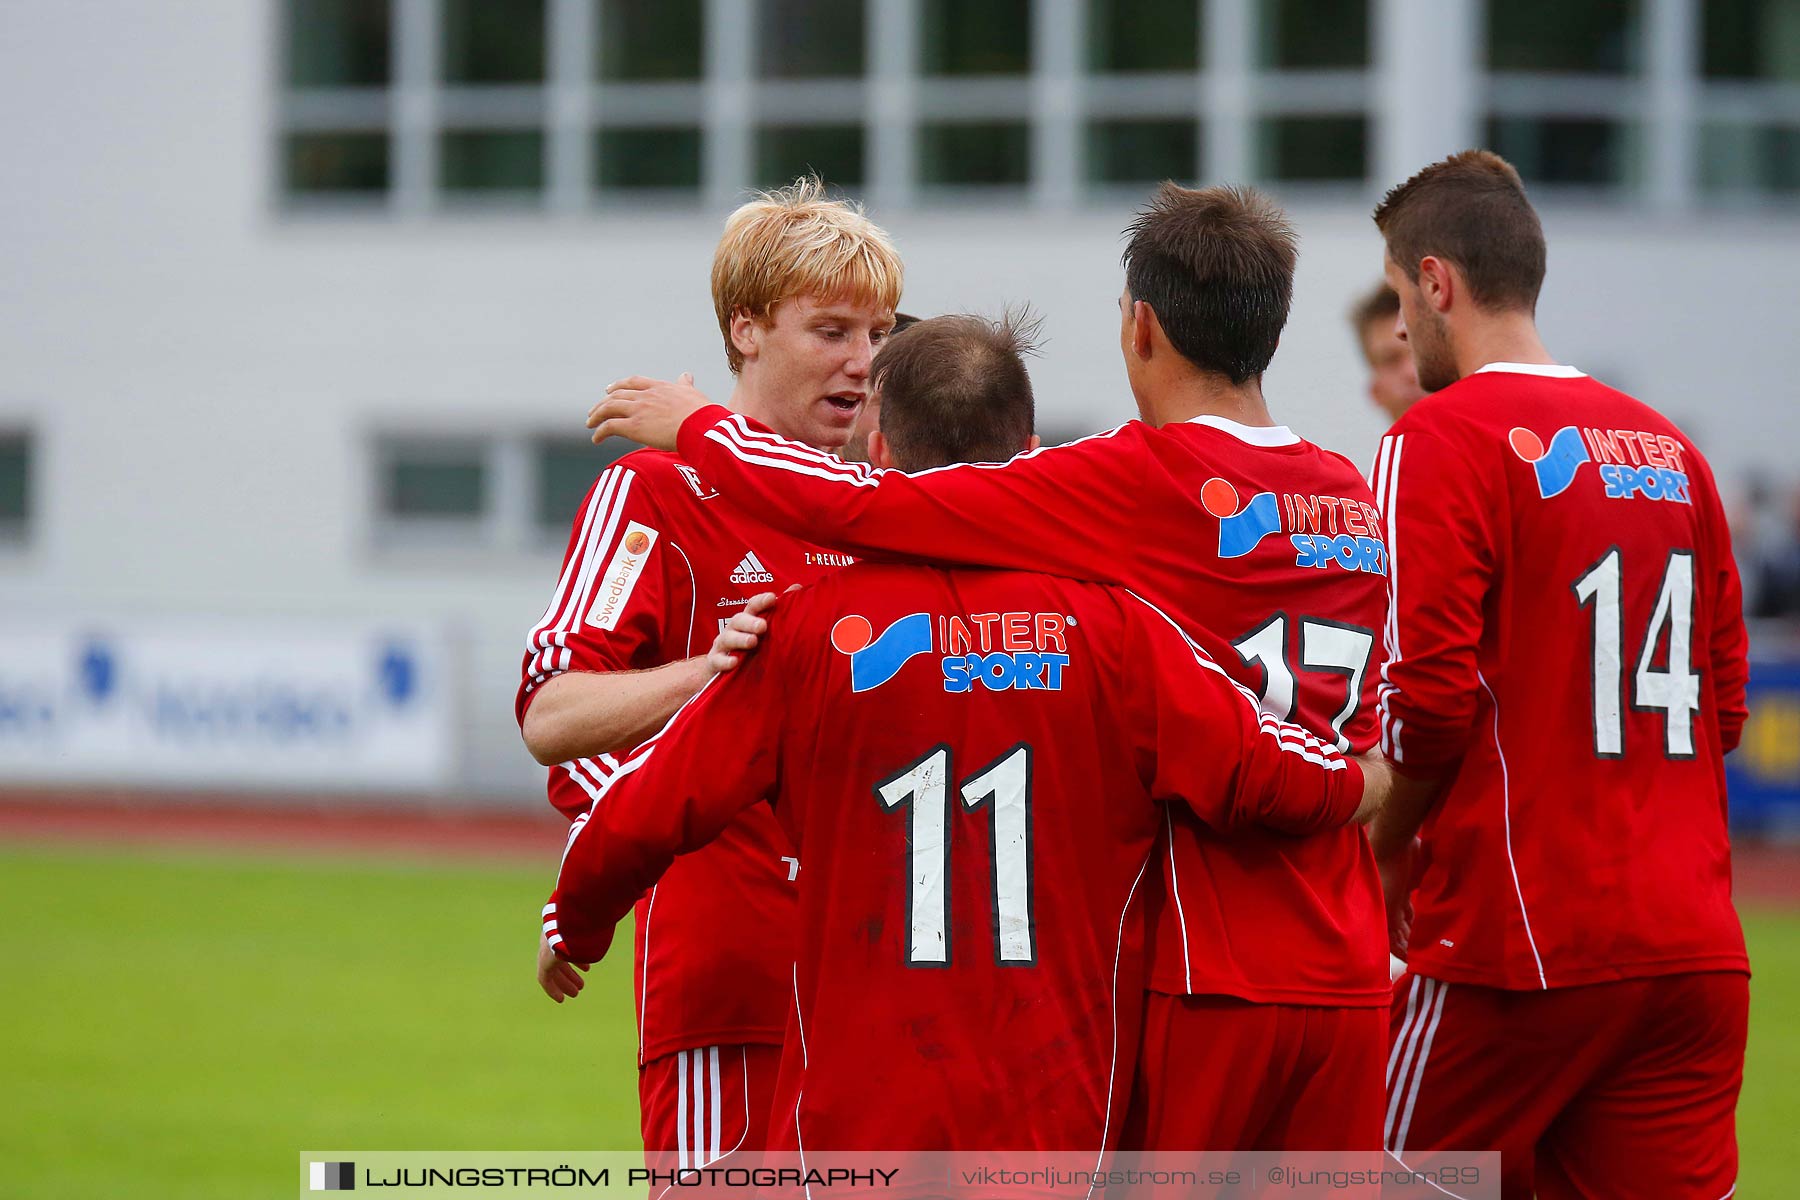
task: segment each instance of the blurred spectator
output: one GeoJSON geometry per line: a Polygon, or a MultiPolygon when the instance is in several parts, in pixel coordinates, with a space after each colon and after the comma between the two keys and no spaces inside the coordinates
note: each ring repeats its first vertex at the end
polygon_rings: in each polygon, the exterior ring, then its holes
{"type": "Polygon", "coordinates": [[[1396,332],[1399,303],[1397,295],[1384,283],[1378,285],[1354,305],[1350,313],[1351,323],[1370,373],[1368,388],[1370,397],[1391,421],[1395,421],[1424,394],[1418,384],[1415,365],[1408,345],[1396,332]]]}
{"type": "MultiPolygon", "coordinates": [[[[1770,520],[1757,520],[1763,529],[1755,539],[1752,579],[1747,582],[1747,606],[1752,616],[1761,619],[1800,619],[1800,489],[1789,494],[1786,513],[1776,515],[1770,520]]],[[[1767,496],[1767,488],[1753,485],[1753,495],[1767,496]]]]}

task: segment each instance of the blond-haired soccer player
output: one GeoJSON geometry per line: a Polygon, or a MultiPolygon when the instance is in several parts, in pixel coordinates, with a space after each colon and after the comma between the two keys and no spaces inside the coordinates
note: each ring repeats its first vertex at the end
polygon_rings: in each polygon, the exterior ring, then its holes
{"type": "MultiPolygon", "coordinates": [[[[516,709],[527,746],[549,771],[549,800],[578,826],[625,753],[659,728],[730,659],[707,649],[755,595],[810,581],[848,560],[752,520],[675,454],[644,449],[624,457],[598,477],[577,516],[551,602],[528,636],[516,709]]],[[[647,1157],[664,1166],[704,1166],[737,1149],[761,1149],[790,1001],[796,862],[770,810],[747,811],[714,845],[682,859],[637,905],[634,996],[639,1028],[641,1126],[647,1157]]],[[[826,199],[817,180],[805,179],[744,204],[728,218],[711,270],[714,302],[735,386],[730,405],[765,426],[824,451],[842,448],[869,393],[872,356],[893,323],[902,284],[902,262],[886,234],[849,204],[826,199]]],[[[539,960],[539,983],[557,1001],[581,988],[581,976],[550,953],[557,926],[550,912],[539,960]]]]}

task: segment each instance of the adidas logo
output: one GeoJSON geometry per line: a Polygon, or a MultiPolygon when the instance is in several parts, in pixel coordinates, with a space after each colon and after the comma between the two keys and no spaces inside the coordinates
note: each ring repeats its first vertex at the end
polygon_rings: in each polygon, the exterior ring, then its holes
{"type": "Polygon", "coordinates": [[[734,569],[730,576],[731,582],[741,584],[773,584],[774,577],[752,551],[747,553],[734,569]]]}

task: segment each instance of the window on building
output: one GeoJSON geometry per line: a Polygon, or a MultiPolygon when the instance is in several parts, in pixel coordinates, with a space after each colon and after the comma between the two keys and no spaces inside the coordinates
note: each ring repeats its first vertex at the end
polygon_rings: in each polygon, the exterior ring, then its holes
{"type": "Polygon", "coordinates": [[[1699,143],[1701,188],[1711,194],[1800,196],[1800,122],[1790,125],[1759,125],[1712,123],[1701,127],[1699,143]]]}
{"type": "MultiPolygon", "coordinates": [[[[281,98],[274,154],[281,197],[298,207],[387,205],[400,214],[527,199],[558,212],[726,199],[812,171],[846,192],[879,186],[883,204],[950,200],[961,187],[1032,188],[1046,201],[1219,171],[1274,183],[1367,183],[1381,88],[1372,77],[1376,0],[909,0],[899,8],[917,20],[910,62],[889,64],[896,41],[874,38],[892,11],[869,0],[282,0],[281,98]],[[1213,34],[1246,39],[1221,80],[1208,77],[1204,41],[1213,34]],[[911,89],[874,88],[877,66],[917,74],[911,89]],[[426,121],[397,123],[398,97],[421,99],[426,121]],[[1084,76],[1072,92],[1032,75],[1073,69],[1084,76]],[[713,102],[721,79],[743,108],[727,112],[713,102]],[[888,137],[888,120],[913,121],[912,137],[888,137]],[[552,39],[573,34],[592,44],[555,47],[552,39]]],[[[1483,0],[1472,6],[1485,70],[1470,81],[1478,130],[1531,181],[1681,202],[1693,194],[1791,197],[1800,117],[1800,0],[1672,0],[1692,22],[1651,21],[1652,0],[1483,0]],[[1673,173],[1651,115],[1691,110],[1693,157],[1673,173]],[[1649,69],[1685,56],[1688,80],[1649,69]]]]}
{"type": "Polygon", "coordinates": [[[386,87],[391,81],[392,6],[389,0],[293,0],[286,8],[285,55],[287,85],[294,87],[386,87]]]}
{"type": "Polygon", "coordinates": [[[488,511],[490,466],[485,446],[479,440],[389,438],[379,446],[379,502],[383,519],[398,524],[452,525],[478,523],[488,511]]]}
{"type": "Polygon", "coordinates": [[[32,510],[32,439],[26,432],[0,432],[0,544],[21,544],[29,539],[32,510]]]}
{"type": "Polygon", "coordinates": [[[1368,169],[1368,121],[1363,116],[1294,116],[1264,119],[1258,127],[1258,167],[1260,176],[1276,181],[1312,183],[1359,182],[1366,177],[1368,169]]]}
{"type": "Polygon", "coordinates": [[[1615,191],[1623,195],[1642,181],[1641,154],[1636,124],[1624,118],[1643,104],[1639,82],[1647,59],[1646,0],[1488,0],[1485,17],[1489,109],[1485,126],[1486,144],[1513,163],[1527,183],[1615,191]]]}
{"type": "Polygon", "coordinates": [[[302,196],[359,195],[374,196],[386,193],[390,180],[388,135],[384,132],[298,132],[286,135],[282,148],[283,182],[288,193],[302,196]]]}
{"type": "Polygon", "coordinates": [[[1202,4],[1192,0],[1089,0],[1087,49],[1089,69],[1097,73],[1184,72],[1197,70],[1202,62],[1202,4]]]}
{"type": "Polygon", "coordinates": [[[922,0],[923,25],[921,42],[923,68],[926,75],[1025,75],[1031,71],[1032,0],[922,0]]]}
{"type": "Polygon", "coordinates": [[[441,69],[444,82],[457,85],[542,84],[546,76],[545,0],[441,0],[440,18],[442,33],[441,69]]]}
{"type": "Polygon", "coordinates": [[[758,74],[765,79],[856,77],[865,73],[866,7],[862,0],[760,0],[758,7],[758,74]]]}
{"type": "Polygon", "coordinates": [[[442,133],[440,145],[440,186],[449,193],[540,192],[544,184],[544,135],[540,129],[526,130],[453,130],[442,133]]]}
{"type": "Polygon", "coordinates": [[[1499,71],[1556,72],[1615,75],[1639,71],[1643,58],[1641,33],[1643,0],[1488,0],[1486,49],[1489,69],[1499,71]]]}
{"type": "Polygon", "coordinates": [[[559,538],[566,535],[588,491],[600,473],[622,456],[642,447],[625,439],[611,438],[597,446],[583,436],[548,435],[533,440],[531,456],[534,478],[533,518],[540,535],[559,538]]]}
{"type": "Polygon", "coordinates": [[[1578,118],[1495,118],[1488,123],[1487,145],[1514,165],[1526,181],[1587,187],[1617,187],[1635,183],[1639,177],[1638,148],[1630,126],[1616,121],[1578,118]]]}
{"type": "Polygon", "coordinates": [[[1105,184],[1150,183],[1167,179],[1186,183],[1198,177],[1200,123],[1194,119],[1120,119],[1091,121],[1087,130],[1087,178],[1092,182],[1105,184]]]}
{"type": "Polygon", "coordinates": [[[1367,0],[1259,0],[1260,60],[1264,66],[1279,69],[1353,69],[1366,67],[1369,62],[1369,5],[1367,0]]]}
{"type": "Polygon", "coordinates": [[[1800,108],[1791,95],[1800,79],[1800,4],[1792,0],[1705,0],[1702,6],[1702,119],[1698,139],[1698,187],[1709,196],[1792,198],[1800,193],[1800,108]]]}
{"type": "Polygon", "coordinates": [[[596,138],[595,164],[596,182],[606,192],[693,191],[700,186],[702,171],[702,133],[698,127],[655,128],[601,128],[596,138]]]}
{"type": "Polygon", "coordinates": [[[703,0],[599,0],[598,77],[605,82],[696,81],[702,77],[704,56],[703,0]]]}
{"type": "Polygon", "coordinates": [[[1800,81],[1800,5],[1791,0],[1702,0],[1703,71],[1708,79],[1800,81]]]}
{"type": "Polygon", "coordinates": [[[764,127],[758,130],[756,142],[757,186],[774,187],[789,183],[802,174],[815,174],[830,187],[853,190],[859,189],[865,180],[863,127],[859,125],[783,125],[764,127]]]}
{"type": "MultiPolygon", "coordinates": [[[[374,475],[372,529],[377,546],[396,553],[536,552],[550,546],[562,547],[587,492],[602,471],[639,445],[616,437],[596,447],[582,434],[516,430],[451,434],[393,431],[378,434],[371,445],[374,475]]],[[[0,445],[0,487],[4,487],[5,453],[0,445]]]]}
{"type": "Polygon", "coordinates": [[[1024,186],[1030,179],[1030,129],[1026,121],[1009,122],[929,122],[919,128],[920,176],[923,183],[938,186],[1024,186]]]}

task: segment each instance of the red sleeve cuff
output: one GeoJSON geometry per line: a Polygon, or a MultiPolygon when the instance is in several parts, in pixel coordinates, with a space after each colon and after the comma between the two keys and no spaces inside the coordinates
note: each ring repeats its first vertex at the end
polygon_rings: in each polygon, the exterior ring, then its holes
{"type": "Polygon", "coordinates": [[[1334,815],[1337,819],[1334,825],[1339,826],[1347,824],[1353,819],[1361,804],[1366,784],[1365,775],[1361,762],[1356,758],[1346,755],[1343,760],[1347,763],[1346,780],[1343,799],[1338,810],[1334,815]]]}

